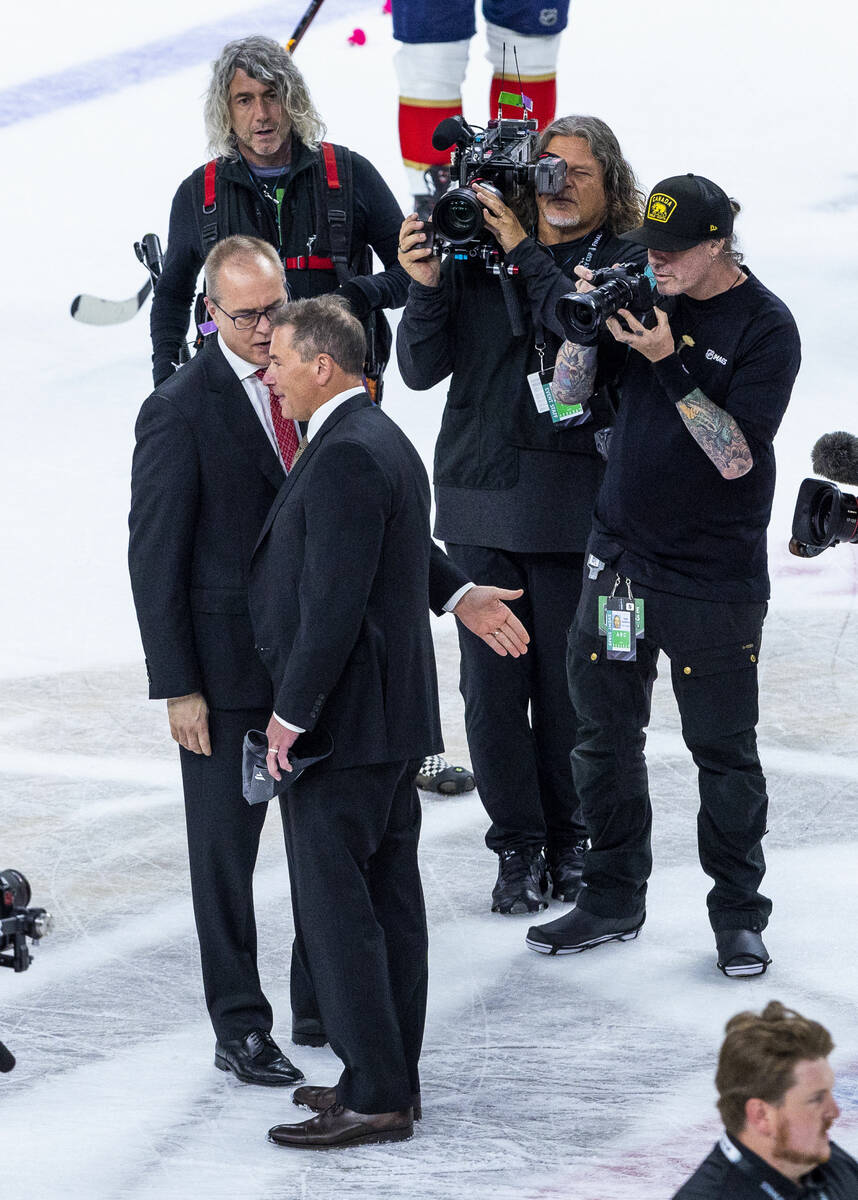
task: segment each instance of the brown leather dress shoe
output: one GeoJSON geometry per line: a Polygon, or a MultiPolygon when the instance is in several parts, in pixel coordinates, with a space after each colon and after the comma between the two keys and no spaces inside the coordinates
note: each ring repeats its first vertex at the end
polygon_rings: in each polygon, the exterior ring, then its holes
{"type": "MultiPolygon", "coordinates": [[[[319,1113],[337,1103],[336,1088],[311,1085],[304,1085],[297,1088],[293,1094],[292,1101],[298,1106],[307,1108],[315,1113],[319,1113]]],[[[422,1119],[421,1095],[418,1091],[412,1095],[413,1120],[418,1121],[422,1119]]]]}
{"type": "Polygon", "coordinates": [[[322,1149],[407,1140],[413,1136],[412,1110],[379,1114],[360,1114],[335,1103],[319,1114],[301,1123],[277,1125],[268,1130],[268,1139],[278,1145],[297,1148],[322,1149]]]}

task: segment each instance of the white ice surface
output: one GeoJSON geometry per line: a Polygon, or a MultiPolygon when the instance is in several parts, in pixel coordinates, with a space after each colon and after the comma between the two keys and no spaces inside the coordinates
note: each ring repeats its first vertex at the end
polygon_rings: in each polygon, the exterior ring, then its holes
{"type": "MultiPolygon", "coordinates": [[[[728,0],[715,7],[687,3],[575,5],[561,55],[558,111],[596,111],[614,127],[644,186],[685,169],[712,176],[744,203],[739,229],[750,266],[793,308],[802,334],[805,361],[778,441],[779,483],[770,538],[774,595],[763,648],[760,741],[772,795],[766,888],[776,905],[767,941],[776,962],[763,980],[727,982],[716,971],[694,841],[695,786],[668,687],[659,684],[648,751],[655,808],[655,864],[646,929],[639,941],[557,961],[535,956],[522,945],[528,920],[501,920],[486,911],[495,863],[482,844],[485,819],[477,797],[426,802],[422,859],[432,939],[430,1006],[423,1066],[424,1120],[409,1144],[316,1156],[278,1150],[265,1143],[267,1125],[290,1118],[288,1095],[243,1086],[211,1068],[212,1037],[203,1006],[189,898],[179,777],[161,705],[149,703],[124,563],[129,464],[136,410],[150,388],[148,310],[121,328],[86,328],[68,318],[68,302],[80,290],[123,300],[144,282],[130,244],[151,229],[165,240],[170,200],[179,180],[205,158],[199,103],[218,38],[258,31],[285,38],[305,6],[242,3],[151,0],[145,7],[47,2],[4,15],[4,62],[0,82],[4,285],[0,298],[5,383],[0,460],[0,622],[0,774],[4,787],[0,865],[23,869],[58,926],[26,974],[0,979],[0,1036],[19,1058],[15,1072],[0,1077],[0,1177],[4,1194],[34,1200],[220,1197],[320,1200],[335,1196],[615,1199],[666,1197],[706,1152],[718,1129],[710,1077],[725,1018],[774,996],[829,1023],[836,1037],[842,1143],[858,1154],[858,1069],[855,792],[856,555],[846,546],[805,564],[785,552],[795,492],[821,432],[858,428],[853,381],[858,189],[853,41],[839,4],[728,0]],[[158,71],[147,69],[148,46],[158,46],[158,71]]],[[[407,204],[398,156],[392,38],[380,6],[329,0],[298,54],[331,136],[368,155],[407,204]],[[368,33],[362,49],[346,43],[355,25],[368,33]]],[[[275,1034],[288,1043],[289,884],[275,820],[266,826],[257,877],[261,971],[276,1014],[275,1034]]],[[[430,463],[444,389],[410,395],[390,369],[385,403],[430,463]]],[[[458,694],[456,641],[449,618],[435,624],[449,758],[467,762],[458,694]]],[[[485,119],[489,72],[477,35],[465,92],[466,115],[485,119]]],[[[312,1081],[332,1082],[338,1070],[329,1050],[294,1050],[312,1081]]]]}

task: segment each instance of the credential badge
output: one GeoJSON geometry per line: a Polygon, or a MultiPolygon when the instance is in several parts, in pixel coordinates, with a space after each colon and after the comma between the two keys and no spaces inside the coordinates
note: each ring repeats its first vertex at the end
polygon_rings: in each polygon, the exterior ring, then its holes
{"type": "Polygon", "coordinates": [[[676,200],[664,193],[654,193],[650,199],[647,212],[647,219],[666,224],[676,207],[676,200]]]}

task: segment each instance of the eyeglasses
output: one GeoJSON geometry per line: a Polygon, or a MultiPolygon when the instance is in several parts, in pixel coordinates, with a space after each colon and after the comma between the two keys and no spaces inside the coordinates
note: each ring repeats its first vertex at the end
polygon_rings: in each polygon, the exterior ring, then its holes
{"type": "Polygon", "coordinates": [[[216,307],[232,320],[237,331],[245,331],[256,328],[263,317],[270,323],[278,312],[280,312],[287,302],[287,297],[261,310],[244,311],[234,315],[226,311],[212,296],[208,297],[216,307]]]}

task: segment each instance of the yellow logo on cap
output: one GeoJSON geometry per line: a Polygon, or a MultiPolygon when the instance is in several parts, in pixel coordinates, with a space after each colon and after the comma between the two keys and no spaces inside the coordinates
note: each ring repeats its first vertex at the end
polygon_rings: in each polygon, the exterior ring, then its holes
{"type": "Polygon", "coordinates": [[[654,193],[650,198],[647,211],[647,219],[663,223],[667,222],[675,209],[677,203],[675,199],[663,193],[654,193]]]}

